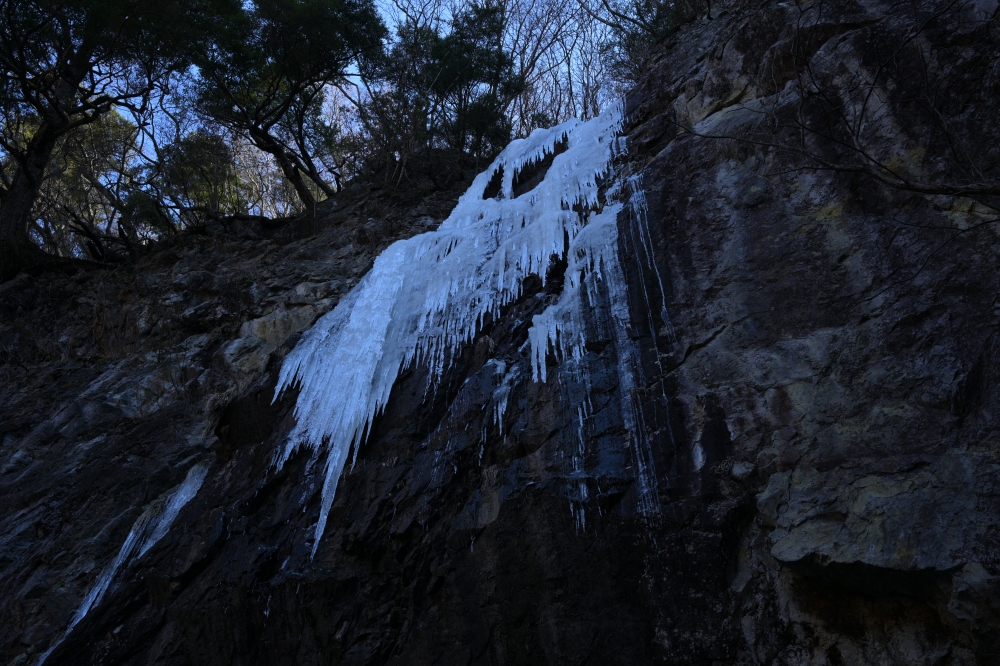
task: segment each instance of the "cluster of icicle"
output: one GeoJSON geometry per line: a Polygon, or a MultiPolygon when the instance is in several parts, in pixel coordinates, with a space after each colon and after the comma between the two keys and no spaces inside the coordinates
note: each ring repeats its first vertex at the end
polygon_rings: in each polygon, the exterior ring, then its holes
{"type": "Polygon", "coordinates": [[[564,289],[559,301],[534,319],[531,334],[534,380],[546,380],[546,356],[550,350],[563,357],[578,358],[583,352],[581,292],[592,298],[607,252],[615,253],[615,222],[620,204],[607,204],[606,180],[615,154],[623,149],[620,109],[615,108],[590,121],[573,120],[511,143],[485,172],[479,175],[438,230],[392,244],[378,257],[369,273],[341,302],[310,329],[286,359],[281,370],[275,397],[294,383],[300,386],[295,412],[298,423],[274,462],[279,468],[299,447],[310,447],[315,458],[326,452],[320,514],[312,550],[316,554],[340,476],[353,447],[354,457],[376,414],[384,407],[400,370],[417,362],[428,365],[431,383],[439,380],[450,360],[474,337],[488,314],[496,318],[503,307],[521,296],[524,279],[535,274],[544,280],[554,259],[565,257],[568,264],[564,289]],[[514,197],[514,174],[547,158],[553,159],[541,182],[529,191],[514,197]],[[488,187],[502,177],[499,193],[488,199],[488,187]]]}
{"type": "Polygon", "coordinates": [[[198,492],[207,474],[208,466],[203,463],[197,463],[189,470],[183,482],[178,486],[162,501],[153,502],[139,517],[134,524],[115,558],[103,571],[78,608],[74,613],[67,628],[60,638],[35,662],[35,666],[42,666],[48,657],[65,639],[79,622],[94,608],[99,604],[120,573],[149,550],[166,534],[180,511],[198,492]]]}

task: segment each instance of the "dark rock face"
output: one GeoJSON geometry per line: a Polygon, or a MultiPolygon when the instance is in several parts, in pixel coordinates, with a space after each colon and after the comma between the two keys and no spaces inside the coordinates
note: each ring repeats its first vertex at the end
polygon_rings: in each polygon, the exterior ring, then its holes
{"type": "Polygon", "coordinates": [[[593,309],[584,378],[550,357],[548,383],[532,383],[527,334],[532,318],[556,297],[560,275],[537,281],[470,345],[432,392],[420,367],[404,375],[341,486],[315,559],[308,557],[319,503],[317,473],[304,455],[274,471],[271,457],[293,423],[294,394],[272,402],[277,367],[299,332],[336,303],[384,244],[368,215],[389,219],[392,238],[417,233],[445,215],[446,196],[413,211],[388,211],[354,198],[296,237],[193,237],[152,256],[136,275],[24,278],[0,287],[3,418],[0,455],[0,654],[9,664],[30,664],[59,639],[79,604],[143,511],[176,486],[197,461],[211,464],[205,483],[159,542],[126,566],[106,595],[53,650],[46,663],[171,664],[454,663],[537,664],[993,664],[1000,649],[997,481],[999,355],[996,199],[979,185],[1000,182],[995,141],[998,27],[995,2],[730,3],[681,28],[628,101],[630,153],[622,172],[640,174],[647,208],[618,218],[639,386],[621,390],[621,350],[603,302],[593,309]],[[512,388],[498,423],[495,395],[506,380],[512,388]]]}
{"type": "Polygon", "coordinates": [[[994,357],[997,295],[995,199],[921,192],[916,185],[996,180],[996,147],[979,139],[994,110],[995,75],[983,56],[997,44],[996,3],[956,5],[915,3],[890,11],[884,2],[770,7],[719,17],[728,26],[694,29],[687,47],[672,51],[634,97],[635,144],[649,146],[645,176],[654,259],[661,272],[677,343],[666,351],[668,394],[682,405],[688,432],[718,431],[724,460],[715,466],[722,497],[731,483],[745,485],[756,495],[752,518],[740,527],[735,571],[723,596],[734,605],[724,612],[739,626],[731,644],[747,663],[989,663],[996,658],[996,512],[993,488],[998,478],[994,357]],[[856,167],[862,150],[909,182],[892,187],[856,167]],[[834,125],[857,113],[857,132],[849,133],[834,125]],[[984,170],[978,176],[962,176],[960,168],[976,164],[984,170]],[[935,60],[919,77],[912,74],[924,57],[935,60]],[[856,100],[870,94],[866,110],[856,100]],[[834,91],[839,102],[825,106],[834,91]]]}

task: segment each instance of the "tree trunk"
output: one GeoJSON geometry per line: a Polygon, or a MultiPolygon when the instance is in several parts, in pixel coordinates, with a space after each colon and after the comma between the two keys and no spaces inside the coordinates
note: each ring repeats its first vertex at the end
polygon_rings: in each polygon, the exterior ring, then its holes
{"type": "Polygon", "coordinates": [[[292,185],[301,201],[309,211],[314,211],[316,202],[303,177],[302,173],[285,154],[283,147],[264,130],[251,131],[251,139],[259,149],[272,155],[283,174],[292,185]]]}
{"type": "Polygon", "coordinates": [[[43,262],[51,256],[41,250],[29,237],[28,228],[31,214],[47,165],[56,142],[54,137],[45,137],[44,126],[28,148],[26,160],[17,170],[0,206],[0,282],[11,279],[24,269],[43,262]]]}
{"type": "Polygon", "coordinates": [[[301,171],[296,168],[282,155],[276,155],[276,160],[284,175],[291,183],[300,199],[308,211],[314,211],[316,203],[315,199],[306,182],[301,171]]]}
{"type": "MultiPolygon", "coordinates": [[[[303,160],[307,165],[309,170],[308,175],[310,179],[329,199],[336,195],[337,190],[329,186],[322,178],[319,174],[317,169],[311,158],[308,158],[303,160]]],[[[339,189],[339,177],[335,174],[334,176],[336,180],[339,189]]]]}

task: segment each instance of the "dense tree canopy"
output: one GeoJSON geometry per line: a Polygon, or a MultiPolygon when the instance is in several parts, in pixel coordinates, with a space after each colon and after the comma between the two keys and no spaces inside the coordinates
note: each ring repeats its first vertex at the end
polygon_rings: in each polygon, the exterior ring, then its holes
{"type": "MultiPolygon", "coordinates": [[[[324,176],[323,152],[329,153],[319,116],[327,85],[343,82],[349,64],[373,57],[380,51],[384,28],[372,3],[361,0],[258,0],[227,16],[226,25],[195,57],[200,71],[197,103],[208,117],[250,140],[257,148],[270,154],[307,208],[315,205],[314,187],[329,197],[334,191],[324,176]]],[[[339,178],[335,165],[330,174],[339,178]]]]}
{"type": "Polygon", "coordinates": [[[569,117],[594,115],[617,91],[607,83],[607,57],[619,57],[645,19],[633,15],[643,7],[674,8],[674,3],[619,4],[616,0],[480,0],[452,5],[435,0],[341,0],[13,0],[0,3],[0,281],[26,268],[83,260],[94,262],[129,261],[150,241],[181,230],[237,217],[280,217],[311,210],[353,178],[374,178],[392,188],[436,187],[470,176],[514,137],[569,117]]]}
{"type": "Polygon", "coordinates": [[[503,34],[506,23],[506,8],[497,1],[473,2],[453,19],[450,33],[436,40],[432,48],[433,65],[437,72],[431,86],[432,93],[437,96],[447,112],[443,114],[441,131],[450,147],[456,151],[484,155],[500,150],[509,142],[512,124],[504,112],[515,96],[523,90],[523,76],[515,74],[512,57],[503,46],[503,34]]]}
{"type": "Polygon", "coordinates": [[[524,89],[524,75],[515,71],[514,60],[503,40],[508,18],[505,6],[494,0],[471,3],[451,18],[446,33],[440,23],[424,23],[408,20],[398,28],[396,41],[383,57],[370,63],[366,78],[380,85],[361,109],[362,116],[369,124],[369,134],[382,146],[382,157],[390,162],[397,178],[405,172],[409,160],[422,157],[425,167],[429,154],[447,152],[440,158],[457,163],[460,172],[464,160],[489,158],[505,146],[511,138],[513,123],[507,112],[512,102],[524,89]]]}
{"type": "Polygon", "coordinates": [[[239,4],[234,0],[163,0],[152,4],[141,0],[7,0],[0,9],[0,143],[6,163],[0,196],[0,277],[9,276],[27,263],[38,260],[38,249],[28,236],[27,223],[58,140],[74,130],[97,120],[115,107],[141,107],[163,74],[184,65],[186,47],[214,31],[226,5],[239,4]]]}

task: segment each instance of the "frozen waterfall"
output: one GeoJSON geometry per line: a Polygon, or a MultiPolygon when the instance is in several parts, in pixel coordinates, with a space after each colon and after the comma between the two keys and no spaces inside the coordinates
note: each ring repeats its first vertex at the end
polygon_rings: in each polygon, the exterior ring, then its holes
{"type": "Polygon", "coordinates": [[[143,511],[135,522],[114,560],[105,568],[80,605],[74,613],[67,628],[60,638],[36,661],[35,666],[41,666],[52,652],[61,644],[79,622],[94,608],[99,604],[122,570],[143,555],[166,535],[181,509],[197,494],[207,474],[208,466],[203,463],[198,463],[190,468],[183,482],[178,486],[163,500],[154,502],[143,511]]]}
{"type": "MultiPolygon", "coordinates": [[[[315,458],[326,452],[320,511],[312,551],[314,555],[322,536],[340,476],[353,447],[354,457],[376,414],[385,406],[399,371],[413,363],[428,364],[431,383],[438,381],[452,358],[472,340],[487,314],[497,317],[501,308],[520,297],[524,280],[531,274],[544,279],[554,259],[565,257],[568,263],[563,291],[557,302],[535,318],[530,333],[534,381],[546,381],[546,356],[550,351],[567,360],[580,359],[584,350],[582,308],[595,298],[598,281],[612,279],[611,294],[624,291],[617,255],[616,218],[623,204],[614,201],[618,187],[612,180],[611,160],[625,148],[619,136],[622,114],[617,107],[587,122],[574,120],[512,142],[474,182],[438,230],[394,243],[377,258],[372,269],[335,309],[320,319],[284,361],[275,395],[296,383],[301,388],[295,409],[297,425],[275,460],[279,468],[300,446],[310,448],[315,458]],[[518,182],[543,162],[552,162],[538,184],[518,182]]],[[[620,296],[611,315],[619,317],[624,303],[620,296]]]]}

